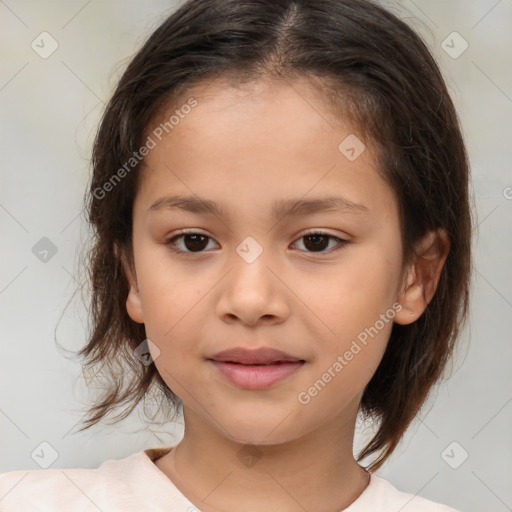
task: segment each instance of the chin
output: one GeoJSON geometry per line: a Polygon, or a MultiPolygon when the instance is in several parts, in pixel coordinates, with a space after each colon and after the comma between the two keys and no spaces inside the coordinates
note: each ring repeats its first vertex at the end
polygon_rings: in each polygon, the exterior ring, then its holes
{"type": "Polygon", "coordinates": [[[304,427],[301,422],[291,415],[287,416],[283,414],[278,417],[275,415],[264,417],[260,414],[254,415],[244,415],[238,422],[233,415],[223,421],[219,419],[219,423],[225,428],[218,432],[232,441],[244,445],[275,445],[290,442],[305,435],[304,427]]]}

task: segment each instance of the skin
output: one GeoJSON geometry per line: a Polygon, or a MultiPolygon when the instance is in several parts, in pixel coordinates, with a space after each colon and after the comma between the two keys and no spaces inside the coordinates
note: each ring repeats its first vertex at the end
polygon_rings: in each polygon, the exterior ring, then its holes
{"type": "Polygon", "coordinates": [[[238,87],[218,79],[193,93],[199,104],[148,154],[134,204],[133,223],[133,256],[121,254],[130,287],[126,308],[133,321],[145,324],[147,336],[160,352],[153,361],[164,381],[184,402],[185,435],[180,444],[155,464],[198,509],[209,511],[244,511],[338,511],[350,505],[367,487],[370,476],[356,463],[352,451],[355,422],[361,396],[383,355],[392,327],[392,320],[307,404],[299,403],[298,394],[309,389],[350,346],[354,339],[396,303],[402,305],[393,320],[403,325],[416,321],[432,298],[449,246],[444,232],[431,233],[417,244],[417,259],[407,267],[403,266],[398,204],[392,190],[377,172],[370,141],[356,161],[350,161],[337,148],[348,135],[359,132],[347,119],[334,119],[316,90],[303,80],[288,83],[262,80],[238,87]],[[266,390],[246,390],[235,387],[206,359],[217,352],[240,346],[251,348],[270,346],[307,361],[298,372],[266,390]],[[273,219],[272,208],[274,200],[321,197],[337,195],[367,207],[368,212],[320,212],[273,219]],[[222,204],[226,217],[170,209],[149,210],[156,200],[174,194],[199,196],[222,204]],[[176,254],[166,242],[186,227],[206,235],[202,253],[190,251],[199,246],[183,237],[174,240],[174,247],[188,252],[176,254]],[[342,247],[332,238],[316,253],[302,236],[320,229],[349,242],[342,247]],[[247,236],[253,237],[264,251],[250,265],[235,250],[247,236]],[[246,466],[240,456],[253,450],[258,461],[246,466]]]}

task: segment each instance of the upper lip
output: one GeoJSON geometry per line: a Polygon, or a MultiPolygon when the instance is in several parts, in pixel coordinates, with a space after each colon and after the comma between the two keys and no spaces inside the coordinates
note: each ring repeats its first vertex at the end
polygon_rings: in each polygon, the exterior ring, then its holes
{"type": "Polygon", "coordinates": [[[281,351],[267,347],[263,347],[251,350],[241,347],[235,348],[219,352],[210,358],[212,360],[222,362],[233,362],[243,364],[262,364],[282,361],[291,362],[299,362],[303,360],[281,351]]]}

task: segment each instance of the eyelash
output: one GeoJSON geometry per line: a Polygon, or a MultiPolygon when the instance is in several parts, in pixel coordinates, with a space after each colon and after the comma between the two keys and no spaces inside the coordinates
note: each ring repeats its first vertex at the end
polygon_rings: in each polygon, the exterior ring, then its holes
{"type": "MultiPolygon", "coordinates": [[[[297,240],[313,235],[321,235],[338,241],[338,247],[329,250],[316,252],[314,251],[304,251],[310,254],[330,254],[340,250],[350,243],[349,240],[342,239],[331,234],[320,230],[315,231],[310,231],[301,235],[297,240]]],[[[192,230],[182,230],[166,241],[165,243],[172,252],[184,254],[203,254],[207,251],[199,251],[195,252],[178,249],[173,246],[175,240],[183,237],[187,235],[201,235],[211,240],[211,238],[203,233],[192,230]]]]}

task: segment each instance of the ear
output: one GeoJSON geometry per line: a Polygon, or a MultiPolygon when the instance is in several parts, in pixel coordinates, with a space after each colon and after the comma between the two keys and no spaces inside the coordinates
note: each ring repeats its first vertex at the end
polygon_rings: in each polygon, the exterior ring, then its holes
{"type": "Polygon", "coordinates": [[[137,282],[133,259],[128,256],[125,249],[121,249],[116,243],[114,250],[116,257],[118,257],[121,262],[123,270],[129,285],[129,290],[126,302],[126,308],[128,314],[132,320],[138,323],[144,323],[144,319],[141,300],[137,282]]]}
{"type": "Polygon", "coordinates": [[[402,305],[402,309],[396,313],[394,321],[401,325],[411,324],[420,317],[434,296],[446,258],[449,252],[450,244],[446,231],[443,229],[427,233],[415,246],[415,255],[411,264],[406,272],[405,281],[399,294],[397,301],[402,305]]]}

